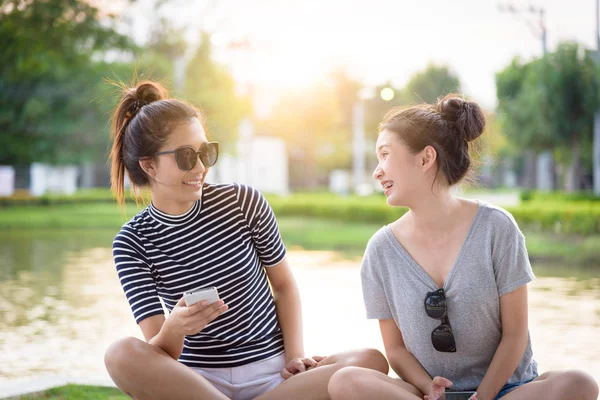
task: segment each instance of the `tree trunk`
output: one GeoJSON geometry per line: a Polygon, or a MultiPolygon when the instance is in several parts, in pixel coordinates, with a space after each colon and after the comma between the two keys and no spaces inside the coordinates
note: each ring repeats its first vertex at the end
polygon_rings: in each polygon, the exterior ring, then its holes
{"type": "Polygon", "coordinates": [[[536,189],[536,158],[535,153],[531,150],[526,150],[524,157],[524,168],[523,187],[530,189],[536,189]]]}
{"type": "Polygon", "coordinates": [[[573,137],[572,146],[571,165],[567,174],[565,184],[565,188],[567,192],[571,193],[579,190],[580,186],[580,142],[578,134],[574,134],[573,137]]]}

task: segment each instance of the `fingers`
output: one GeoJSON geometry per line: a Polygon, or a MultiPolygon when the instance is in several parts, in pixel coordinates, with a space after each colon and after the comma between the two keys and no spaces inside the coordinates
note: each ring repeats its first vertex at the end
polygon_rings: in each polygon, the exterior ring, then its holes
{"type": "Polygon", "coordinates": [[[302,361],[306,368],[309,369],[314,368],[318,365],[317,361],[310,357],[305,357],[307,358],[303,358],[302,361]]]}
{"type": "Polygon", "coordinates": [[[182,298],[180,298],[178,302],[176,303],[176,307],[177,306],[181,307],[186,306],[185,299],[183,296],[182,298]]]}
{"type": "Polygon", "coordinates": [[[290,372],[287,368],[283,368],[280,372],[280,374],[284,380],[286,380],[293,376],[294,376],[294,374],[290,372]]]}
{"type": "Polygon", "coordinates": [[[451,381],[446,378],[438,376],[435,376],[433,380],[433,385],[442,387],[446,388],[450,388],[453,384],[451,381]]]}
{"type": "Polygon", "coordinates": [[[317,363],[320,362],[326,358],[327,357],[321,356],[313,356],[312,359],[314,359],[317,363]]]}
{"type": "Polygon", "coordinates": [[[228,310],[228,306],[223,303],[222,301],[219,301],[207,307],[206,308],[203,312],[204,313],[209,313],[206,317],[206,322],[207,324],[215,319],[220,315],[226,311],[228,310]],[[216,304],[220,302],[221,303],[220,305],[216,304]]]}
{"type": "Polygon", "coordinates": [[[203,312],[205,317],[211,314],[220,307],[224,304],[223,300],[219,300],[211,304],[209,304],[207,300],[203,300],[188,307],[186,316],[189,316],[203,312]]]}
{"type": "Polygon", "coordinates": [[[306,367],[302,359],[297,358],[292,360],[287,364],[286,368],[291,372],[295,374],[300,372],[304,372],[306,371],[306,367]]]}

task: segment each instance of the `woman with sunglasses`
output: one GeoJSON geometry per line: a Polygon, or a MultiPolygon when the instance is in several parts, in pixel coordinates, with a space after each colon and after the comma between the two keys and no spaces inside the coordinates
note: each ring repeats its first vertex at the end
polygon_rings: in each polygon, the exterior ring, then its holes
{"type": "Polygon", "coordinates": [[[123,202],[125,173],[135,189],[150,188],[152,203],[123,226],[113,242],[113,252],[118,275],[134,316],[146,341],[130,338],[122,339],[110,346],[105,355],[105,364],[110,375],[119,388],[136,399],[328,399],[327,384],[332,374],[344,366],[355,365],[388,373],[388,364],[380,352],[368,349],[323,357],[306,357],[303,348],[300,298],[272,210],[262,195],[248,186],[233,184],[212,185],[204,182],[208,171],[218,160],[218,145],[207,140],[199,112],[185,102],[168,98],[165,89],[157,83],[147,81],[125,91],[112,119],[111,182],[119,203],[123,202]],[[186,307],[184,292],[206,287],[217,287],[220,300],[209,305],[205,300],[186,307]],[[165,319],[163,304],[169,312],[165,319]]]}
{"type": "Polygon", "coordinates": [[[388,205],[408,207],[408,211],[401,218],[379,230],[368,243],[361,270],[364,299],[368,318],[378,320],[387,357],[391,366],[401,379],[393,379],[380,372],[350,367],[338,371],[330,380],[329,391],[332,399],[423,399],[430,400],[443,399],[446,391],[465,391],[464,398],[487,400],[577,399],[597,400],[599,385],[588,375],[580,371],[548,372],[538,375],[537,365],[533,358],[528,328],[527,283],[534,279],[523,236],[512,216],[505,210],[480,201],[467,200],[453,195],[453,189],[470,171],[469,145],[484,132],[485,119],[480,107],[455,95],[448,95],[432,105],[425,104],[390,111],[381,123],[376,148],[378,164],[372,176],[382,184],[388,205]]]}

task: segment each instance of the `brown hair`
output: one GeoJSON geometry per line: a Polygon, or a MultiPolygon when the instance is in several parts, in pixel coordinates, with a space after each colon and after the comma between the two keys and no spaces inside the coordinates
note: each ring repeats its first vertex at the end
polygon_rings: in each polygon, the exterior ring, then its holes
{"type": "Polygon", "coordinates": [[[483,133],[485,126],[485,117],[478,104],[465,100],[457,94],[448,94],[435,104],[423,104],[401,109],[392,109],[385,116],[379,127],[379,131],[388,130],[397,134],[413,153],[418,153],[427,146],[431,146],[437,151],[438,175],[441,170],[451,186],[462,180],[469,171],[472,163],[469,151],[469,142],[473,142],[483,133]]]}
{"type": "Polygon", "coordinates": [[[168,98],[168,92],[161,84],[150,81],[142,81],[133,88],[120,87],[123,91],[121,99],[112,116],[111,134],[112,146],[110,154],[111,168],[111,188],[119,204],[124,204],[124,178],[126,172],[135,188],[142,188],[149,185],[150,181],[148,176],[138,163],[140,159],[152,157],[167,140],[173,129],[178,125],[197,117],[202,123],[200,111],[184,101],[168,98]]]}

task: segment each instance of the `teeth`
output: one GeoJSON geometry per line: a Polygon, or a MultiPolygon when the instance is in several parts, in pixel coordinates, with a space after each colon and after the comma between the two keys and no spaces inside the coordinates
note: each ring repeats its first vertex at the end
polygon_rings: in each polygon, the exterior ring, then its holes
{"type": "Polygon", "coordinates": [[[200,183],[200,181],[186,181],[188,182],[184,182],[184,184],[193,185],[199,185],[200,183]]]}
{"type": "Polygon", "coordinates": [[[387,189],[393,186],[393,183],[391,182],[386,182],[383,186],[384,189],[387,189]]]}

